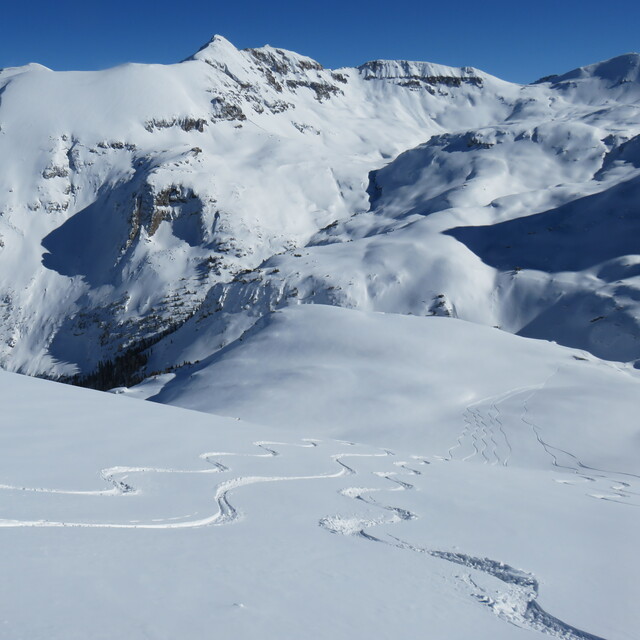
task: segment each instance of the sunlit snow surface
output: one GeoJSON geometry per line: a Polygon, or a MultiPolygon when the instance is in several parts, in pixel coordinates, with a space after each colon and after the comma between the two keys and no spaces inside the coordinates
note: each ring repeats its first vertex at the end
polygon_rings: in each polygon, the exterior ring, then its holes
{"type": "Polygon", "coordinates": [[[241,51],[218,36],[191,58],[177,65],[127,65],[99,72],[57,73],[35,64],[0,72],[0,367],[51,376],[93,372],[98,363],[154,341],[136,386],[104,394],[0,372],[0,636],[3,640],[372,638],[637,640],[640,627],[637,533],[640,529],[640,346],[640,71],[640,56],[632,53],[522,87],[473,69],[403,61],[373,61],[356,69],[326,70],[304,56],[270,47],[241,51]]]}
{"type": "Polygon", "coordinates": [[[639,629],[636,536],[640,520],[639,426],[636,412],[640,379],[634,369],[604,362],[584,353],[455,320],[377,314],[310,305],[275,314],[270,323],[195,372],[181,384],[182,404],[203,408],[207,401],[233,417],[227,418],[1,373],[3,408],[0,454],[0,531],[3,577],[0,598],[2,638],[206,638],[212,633],[233,638],[393,638],[423,635],[442,638],[526,638],[531,637],[633,639],[639,629]]]}
{"type": "MultiPolygon", "coordinates": [[[[66,375],[89,372],[143,339],[156,338],[186,321],[191,344],[205,334],[209,356],[277,307],[313,302],[381,312],[450,315],[516,333],[585,349],[604,359],[640,360],[640,254],[636,245],[640,183],[640,55],[628,54],[527,86],[511,84],[470,67],[456,68],[422,62],[373,61],[356,68],[329,70],[299,54],[269,47],[242,51],[218,36],[193,57],[175,65],[126,65],[98,72],[55,72],[35,64],[0,72],[0,367],[29,374],[66,375]]],[[[147,373],[201,358],[203,348],[176,349],[172,336],[155,346],[147,373]]]]}

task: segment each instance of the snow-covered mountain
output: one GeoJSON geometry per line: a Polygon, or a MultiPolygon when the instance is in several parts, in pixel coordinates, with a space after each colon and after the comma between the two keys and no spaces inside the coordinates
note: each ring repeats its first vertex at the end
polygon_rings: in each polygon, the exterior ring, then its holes
{"type": "Polygon", "coordinates": [[[373,61],[356,68],[328,70],[309,58],[269,46],[241,51],[219,35],[192,57],[176,65],[127,65],[99,72],[54,72],[36,64],[0,71],[0,283],[1,314],[0,364],[8,370],[51,376],[94,373],[99,362],[119,357],[140,375],[207,357],[276,308],[307,302],[417,315],[444,314],[585,349],[604,358],[627,361],[640,359],[637,227],[637,198],[640,169],[640,56],[630,54],[525,86],[504,82],[476,69],[403,61],[373,61]],[[169,333],[152,351],[147,369],[138,369],[145,359],[128,357],[169,333]]]}
{"type": "MultiPolygon", "coordinates": [[[[483,639],[634,640],[640,627],[637,534],[640,525],[639,372],[560,346],[453,319],[410,317],[304,304],[271,315],[267,324],[194,375],[182,403],[217,407],[219,413],[249,417],[251,421],[226,418],[0,372],[0,561],[2,565],[0,638],[37,640],[207,638],[213,634],[236,639],[405,638],[425,634],[449,640],[483,639]]],[[[174,401],[168,385],[161,400],[174,401]]]]}
{"type": "Polygon", "coordinates": [[[272,47],[239,50],[218,35],[192,57],[176,65],[127,65],[99,72],[54,72],[39,65],[0,70],[0,369],[0,502],[0,640],[164,638],[394,639],[423,635],[450,640],[554,637],[560,640],[635,640],[640,626],[636,536],[640,523],[640,245],[640,56],[632,53],[520,87],[477,70],[406,61],[371,61],[357,68],[327,70],[307,57],[272,47]],[[61,379],[116,392],[109,394],[19,376],[15,372],[61,379]]]}

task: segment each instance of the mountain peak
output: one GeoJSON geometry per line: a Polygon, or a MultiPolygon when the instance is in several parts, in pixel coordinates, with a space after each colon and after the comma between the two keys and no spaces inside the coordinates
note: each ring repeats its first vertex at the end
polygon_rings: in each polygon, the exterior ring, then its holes
{"type": "Polygon", "coordinates": [[[220,35],[217,34],[212,37],[210,41],[202,46],[198,51],[186,60],[201,60],[205,61],[220,60],[230,55],[237,54],[239,50],[228,40],[220,35]]]}
{"type": "Polygon", "coordinates": [[[606,60],[572,70],[567,73],[553,78],[553,83],[555,84],[566,81],[579,80],[594,78],[610,83],[610,87],[626,83],[635,83],[640,82],[640,54],[631,52],[606,60]]]}
{"type": "Polygon", "coordinates": [[[237,49],[230,41],[220,35],[214,35],[210,41],[204,45],[192,56],[186,60],[200,60],[214,65],[229,63],[231,59],[249,59],[270,67],[275,71],[284,72],[306,70],[323,70],[322,65],[311,58],[285,49],[274,47],[268,44],[258,48],[248,48],[241,50],[237,49]]]}

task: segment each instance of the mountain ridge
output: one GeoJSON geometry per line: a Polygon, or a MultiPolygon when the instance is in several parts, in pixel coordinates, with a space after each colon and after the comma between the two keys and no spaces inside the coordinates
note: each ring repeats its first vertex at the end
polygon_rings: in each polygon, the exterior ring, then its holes
{"type": "MultiPolygon", "coordinates": [[[[210,325],[211,345],[238,338],[254,319],[285,304],[319,301],[365,309],[427,315],[443,311],[516,333],[546,312],[552,299],[586,295],[585,339],[575,345],[612,359],[635,360],[637,351],[590,342],[592,333],[613,341],[620,327],[631,345],[638,337],[636,282],[627,278],[618,286],[582,272],[537,274],[513,257],[511,270],[485,264],[469,247],[442,233],[457,227],[491,225],[557,208],[633,178],[636,168],[633,138],[640,134],[640,94],[632,54],[577,69],[542,84],[515,85],[470,67],[455,68],[423,62],[371,60],[357,68],[327,70],[311,58],[273,47],[239,50],[221,35],[182,62],[171,65],[124,65],[99,72],[54,72],[34,65],[0,72],[0,160],[7,169],[0,179],[0,248],[2,317],[0,363],[6,369],[53,377],[91,374],[99,364],[158,341],[138,375],[179,365],[193,356],[160,357],[169,327],[210,325]],[[631,68],[630,82],[605,87],[607,69],[631,68]],[[608,331],[589,321],[619,307],[608,331]],[[301,252],[314,256],[315,266],[295,255],[301,252]],[[324,259],[339,259],[343,275],[324,259]],[[414,232],[423,245],[408,241],[414,232]]],[[[537,332],[537,337],[558,341],[570,316],[561,314],[537,332]]],[[[617,252],[615,242],[604,270],[636,259],[617,252]]]]}

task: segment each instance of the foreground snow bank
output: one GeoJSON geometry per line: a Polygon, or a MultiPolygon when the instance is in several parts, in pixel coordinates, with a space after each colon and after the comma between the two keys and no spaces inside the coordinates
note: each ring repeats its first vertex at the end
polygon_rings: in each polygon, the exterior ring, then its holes
{"type": "MultiPolygon", "coordinates": [[[[185,403],[200,383],[219,410],[261,417],[262,425],[151,403],[0,373],[0,391],[6,418],[0,431],[0,531],[4,580],[0,589],[5,638],[208,637],[212,629],[234,638],[297,638],[407,637],[429,628],[435,637],[508,639],[550,635],[556,638],[630,640],[638,627],[635,532],[639,524],[637,373],[574,351],[455,320],[407,317],[307,306],[278,313],[238,344],[182,378],[185,403]]],[[[162,392],[179,394],[178,376],[162,392]]]]}
{"type": "MultiPolygon", "coordinates": [[[[431,451],[433,425],[403,433],[401,412],[388,427],[385,448],[324,438],[321,424],[297,423],[296,433],[65,386],[0,372],[0,394],[5,410],[0,436],[1,638],[209,638],[212,629],[226,638],[297,638],[410,637],[429,628],[435,637],[509,640],[539,636],[579,640],[629,640],[638,628],[635,539],[630,533],[638,528],[638,478],[627,471],[637,459],[637,442],[622,450],[617,442],[635,416],[627,410],[627,426],[611,421],[606,430],[624,468],[591,469],[601,443],[577,435],[572,443],[584,458],[557,447],[556,433],[548,433],[539,405],[529,405],[518,424],[510,420],[510,402],[527,404],[517,387],[501,399],[478,399],[452,422],[438,425],[447,433],[461,432],[445,457],[431,451]],[[398,429],[405,444],[396,448],[398,429]]],[[[593,379],[576,377],[577,387],[596,396],[593,379]]],[[[438,404],[461,402],[457,396],[444,394],[438,404]]],[[[561,404],[547,394],[544,409],[561,404]]]]}

